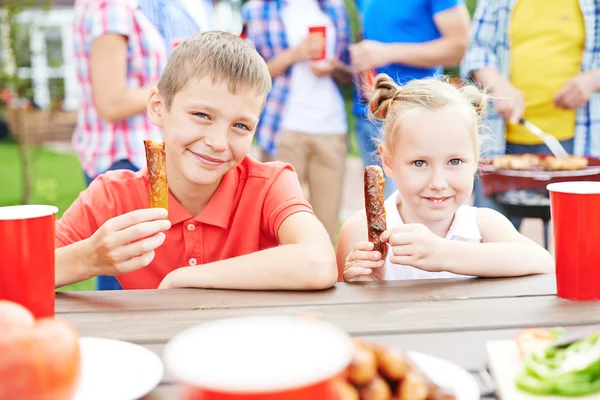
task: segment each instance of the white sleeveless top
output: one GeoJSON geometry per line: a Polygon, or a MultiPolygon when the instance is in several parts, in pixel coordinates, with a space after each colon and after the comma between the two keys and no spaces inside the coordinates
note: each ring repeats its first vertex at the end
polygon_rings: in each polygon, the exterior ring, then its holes
{"type": "MultiPolygon", "coordinates": [[[[476,219],[476,208],[471,206],[463,205],[457,209],[451,226],[446,236],[446,239],[466,242],[477,243],[481,243],[481,236],[476,219]]],[[[414,267],[395,264],[391,263],[390,258],[392,254],[390,248],[386,258],[386,273],[385,280],[433,279],[442,278],[459,278],[468,277],[472,278],[472,276],[461,275],[448,272],[432,272],[420,270],[414,267]]],[[[404,224],[398,211],[397,204],[400,204],[399,192],[395,191],[384,203],[386,214],[387,229],[404,224]]],[[[364,208],[361,213],[366,216],[364,208]]]]}

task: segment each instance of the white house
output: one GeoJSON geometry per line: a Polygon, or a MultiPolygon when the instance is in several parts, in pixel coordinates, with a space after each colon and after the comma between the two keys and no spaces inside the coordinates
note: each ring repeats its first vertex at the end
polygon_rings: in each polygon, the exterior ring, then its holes
{"type": "MultiPolygon", "coordinates": [[[[59,97],[64,97],[63,106],[64,111],[75,111],[78,107],[78,89],[73,61],[73,0],[53,0],[51,8],[47,10],[33,9],[20,13],[18,20],[26,28],[21,36],[24,47],[29,46],[29,51],[22,52],[27,56],[17,60],[19,76],[24,79],[31,79],[34,102],[41,108],[46,108],[51,104],[52,92],[61,92],[59,97]]],[[[219,0],[215,2],[220,29],[236,33],[241,30],[241,23],[239,13],[239,0],[219,0]]],[[[3,56],[2,63],[6,60],[3,56]]]]}

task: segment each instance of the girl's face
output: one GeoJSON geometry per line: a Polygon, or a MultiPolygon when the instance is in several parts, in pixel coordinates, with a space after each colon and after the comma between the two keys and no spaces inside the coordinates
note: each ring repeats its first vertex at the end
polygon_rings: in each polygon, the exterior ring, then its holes
{"type": "Polygon", "coordinates": [[[400,212],[403,220],[408,223],[422,223],[426,225],[446,222],[451,223],[455,212],[461,205],[465,204],[471,195],[478,162],[472,130],[466,110],[450,106],[434,111],[416,110],[403,116],[399,133],[395,132],[396,138],[392,152],[388,152],[384,145],[380,149],[386,174],[396,180],[401,200],[400,212]]]}

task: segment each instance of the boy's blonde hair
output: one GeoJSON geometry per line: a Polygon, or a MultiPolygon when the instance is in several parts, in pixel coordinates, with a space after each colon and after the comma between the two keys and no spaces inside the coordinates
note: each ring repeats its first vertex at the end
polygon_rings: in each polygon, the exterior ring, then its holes
{"type": "Polygon", "coordinates": [[[234,94],[244,91],[252,90],[264,95],[265,99],[271,89],[272,83],[270,73],[264,60],[252,46],[239,37],[229,33],[212,31],[197,34],[182,41],[174,50],[158,83],[158,91],[165,100],[167,109],[169,109],[175,96],[189,81],[201,79],[208,76],[215,83],[224,81],[228,83],[229,90],[234,94]]]}
{"type": "Polygon", "coordinates": [[[370,112],[373,117],[384,121],[383,132],[383,142],[388,151],[393,154],[396,136],[401,129],[402,117],[409,112],[419,109],[434,111],[447,106],[454,106],[463,107],[471,118],[475,157],[480,158],[481,144],[479,133],[482,118],[487,104],[487,95],[472,85],[466,85],[459,88],[443,80],[432,78],[411,81],[405,85],[399,86],[387,74],[379,74],[375,80],[369,107],[370,112]]]}

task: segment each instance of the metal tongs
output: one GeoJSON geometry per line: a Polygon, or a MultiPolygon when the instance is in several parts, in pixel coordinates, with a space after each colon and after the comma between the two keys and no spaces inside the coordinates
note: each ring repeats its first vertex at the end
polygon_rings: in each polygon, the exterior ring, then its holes
{"type": "Polygon", "coordinates": [[[564,157],[568,157],[569,154],[555,137],[544,132],[538,127],[525,119],[521,118],[518,122],[523,125],[523,126],[543,140],[546,145],[550,150],[557,158],[564,157]]]}

